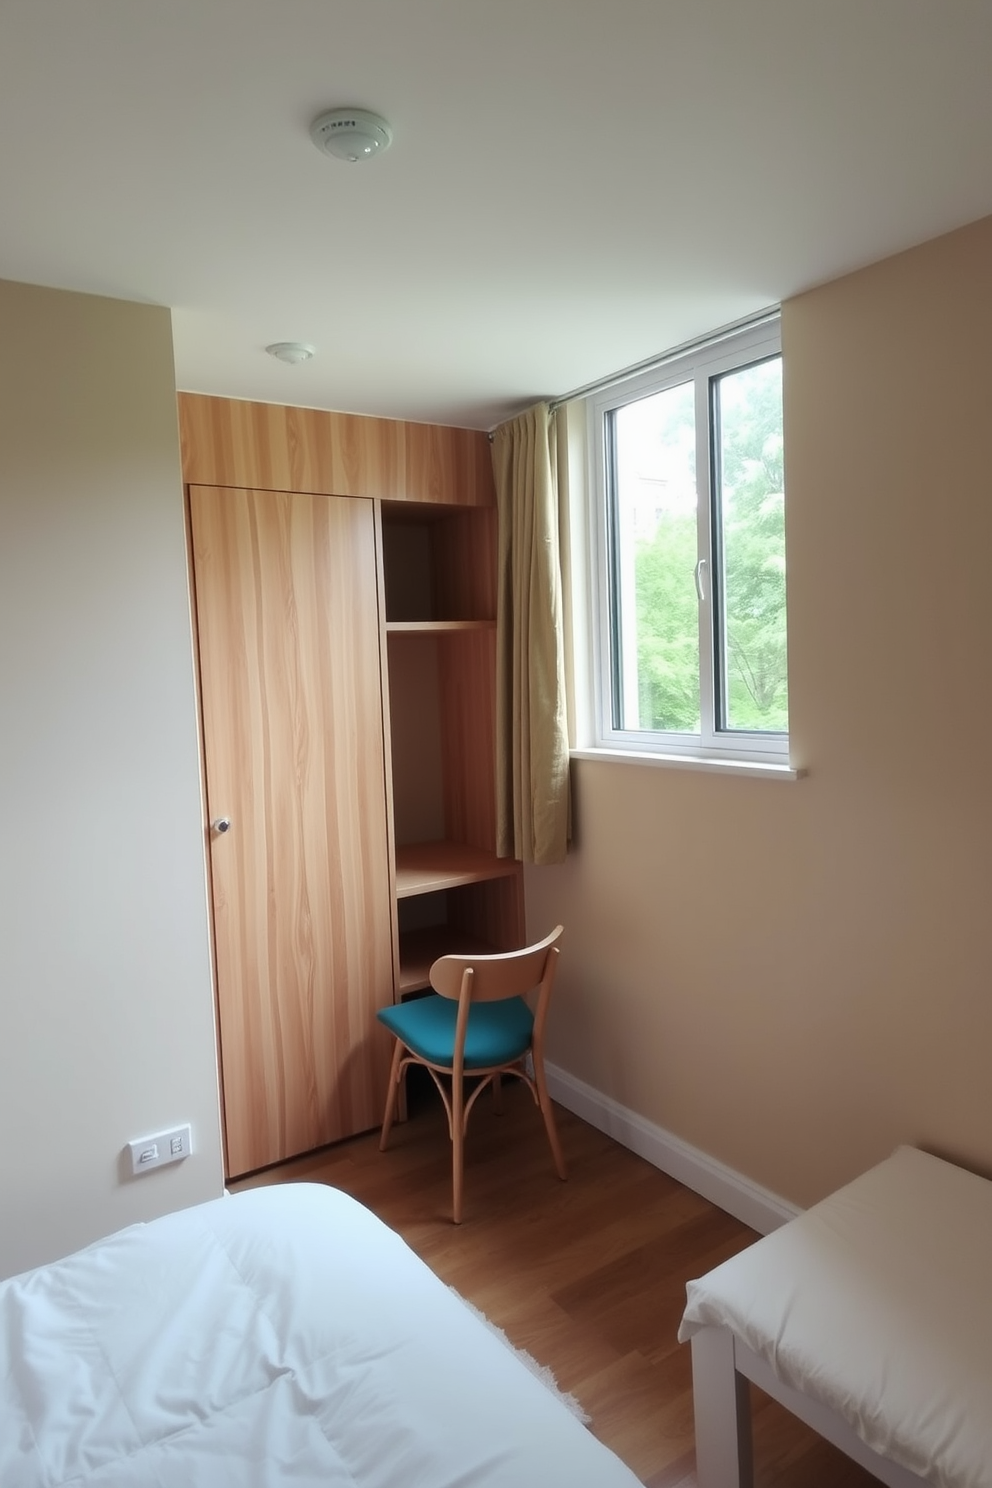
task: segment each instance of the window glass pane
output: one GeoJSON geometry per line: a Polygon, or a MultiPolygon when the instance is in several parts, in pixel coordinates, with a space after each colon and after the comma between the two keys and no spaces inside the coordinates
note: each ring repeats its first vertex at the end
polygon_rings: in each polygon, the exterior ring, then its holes
{"type": "Polygon", "coordinates": [[[782,392],[782,361],[777,357],[714,379],[715,452],[717,469],[716,514],[723,573],[722,602],[719,606],[717,665],[721,712],[716,724],[726,730],[788,731],[782,392]]]}
{"type": "Polygon", "coordinates": [[[613,414],[614,528],[614,726],[622,729],[700,732],[699,621],[694,576],[697,554],[696,442],[693,382],[687,382],[625,405],[613,414]]]}

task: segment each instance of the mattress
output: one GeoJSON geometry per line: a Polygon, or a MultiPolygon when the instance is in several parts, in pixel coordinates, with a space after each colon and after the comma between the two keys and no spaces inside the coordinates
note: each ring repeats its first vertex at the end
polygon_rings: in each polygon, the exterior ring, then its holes
{"type": "Polygon", "coordinates": [[[679,1337],[684,1341],[705,1325],[726,1326],[769,1365],[778,1379],[838,1413],[870,1448],[940,1488],[992,1488],[992,1183],[916,1149],[902,1147],[881,1164],[699,1280],[690,1282],[679,1337]]]}
{"type": "Polygon", "coordinates": [[[309,1488],[526,1488],[527,1484],[595,1488],[637,1488],[634,1476],[390,1230],[351,1198],[325,1186],[302,1184],[256,1189],[126,1229],[78,1253],[0,1284],[0,1486],[9,1488],[270,1488],[273,1484],[309,1488]]]}

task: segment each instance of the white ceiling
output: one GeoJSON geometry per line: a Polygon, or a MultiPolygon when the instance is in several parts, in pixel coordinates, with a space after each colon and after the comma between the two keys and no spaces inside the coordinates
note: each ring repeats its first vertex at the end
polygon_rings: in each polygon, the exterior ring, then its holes
{"type": "Polygon", "coordinates": [[[182,389],[486,428],[539,397],[561,394],[849,270],[992,212],[992,0],[2,0],[0,7],[0,276],[172,306],[178,383],[182,389]],[[337,104],[381,111],[395,130],[391,150],[362,167],[321,156],[308,138],[311,119],[337,104]],[[290,338],[315,343],[317,358],[294,369],[265,355],[265,344],[290,338]]]}

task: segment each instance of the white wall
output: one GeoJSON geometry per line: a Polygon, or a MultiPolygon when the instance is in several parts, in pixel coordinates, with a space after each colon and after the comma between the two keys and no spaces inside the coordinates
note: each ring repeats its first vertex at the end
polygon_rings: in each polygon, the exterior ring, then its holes
{"type": "Polygon", "coordinates": [[[563,866],[527,871],[528,930],[536,937],[561,920],[566,929],[548,1052],[564,1071],[793,1203],[810,1204],[906,1141],[992,1174],[992,785],[989,774],[992,503],[988,425],[992,399],[992,217],[795,298],[783,307],[791,738],[807,777],[791,784],[584,759],[574,765],[576,850],[563,866]]]}
{"type": "Polygon", "coordinates": [[[0,1276],[40,1263],[133,1221],[218,1195],[223,1182],[181,481],[169,312],[162,309],[0,282],[0,977],[0,1276]],[[124,1142],[180,1120],[193,1123],[194,1155],[183,1163],[133,1179],[124,1176],[124,1142]]]}

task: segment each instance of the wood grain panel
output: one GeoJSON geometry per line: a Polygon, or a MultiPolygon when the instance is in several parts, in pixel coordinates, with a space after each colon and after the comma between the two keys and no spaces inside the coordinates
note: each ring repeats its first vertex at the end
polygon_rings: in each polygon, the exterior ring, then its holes
{"type": "Polygon", "coordinates": [[[391,722],[391,760],[394,813],[394,834],[397,844],[433,840],[445,836],[438,659],[436,640],[431,634],[399,632],[388,636],[388,660],[389,706],[391,722]]]}
{"type": "Polygon", "coordinates": [[[488,438],[483,432],[463,429],[182,393],[178,397],[184,479],[189,483],[303,492],[469,507],[495,506],[495,495],[488,438]]]}
{"type": "Polygon", "coordinates": [[[370,503],[259,491],[192,487],[190,502],[209,817],[231,817],[231,831],[211,834],[211,864],[228,1176],[246,1172],[378,1124],[384,1097],[388,1040],[381,1038],[374,1012],[393,1000],[392,939],[373,507],[370,503]]]}
{"type": "Polygon", "coordinates": [[[439,673],[445,825],[447,838],[490,850],[495,850],[495,631],[471,631],[437,636],[439,673]]]}
{"type": "MultiPolygon", "coordinates": [[[[392,733],[388,671],[388,640],[386,628],[385,563],[383,543],[382,502],[372,502],[376,570],[379,692],[383,757],[387,868],[387,892],[390,908],[390,949],[393,999],[397,999],[400,975],[399,928],[395,884],[395,804],[390,754],[392,733]]],[[[405,1119],[405,1099],[401,1104],[400,1119],[405,1119]]]]}
{"type": "MultiPolygon", "coordinates": [[[[497,951],[517,949],[527,943],[528,937],[525,926],[522,864],[500,859],[508,868],[507,876],[484,883],[468,885],[448,895],[449,921],[455,942],[462,935],[473,941],[480,941],[497,951]]],[[[529,938],[537,940],[545,931],[538,927],[529,938]]]]}
{"type": "Polygon", "coordinates": [[[437,523],[433,528],[436,613],[441,619],[496,620],[496,511],[493,507],[454,514],[437,523]]]}
{"type": "Polygon", "coordinates": [[[435,617],[433,566],[433,552],[428,521],[406,519],[406,513],[420,513],[428,509],[419,505],[380,503],[383,538],[385,606],[387,624],[395,622],[427,622],[435,617]]]}

